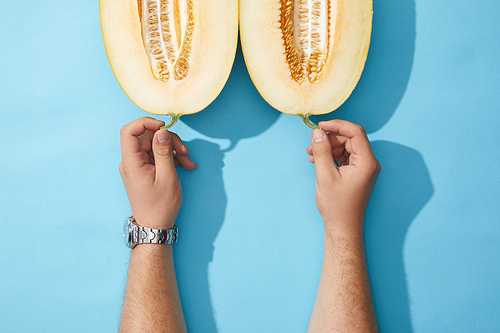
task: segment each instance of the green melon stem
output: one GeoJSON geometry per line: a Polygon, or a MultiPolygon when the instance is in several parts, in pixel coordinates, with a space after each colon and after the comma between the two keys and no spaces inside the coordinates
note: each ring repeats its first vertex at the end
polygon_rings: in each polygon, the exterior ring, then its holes
{"type": "Polygon", "coordinates": [[[302,119],[306,125],[312,129],[320,129],[322,128],[314,124],[309,120],[309,116],[311,116],[311,114],[309,113],[307,114],[299,114],[299,115],[302,119]]]}
{"type": "Polygon", "coordinates": [[[170,129],[173,125],[177,124],[176,123],[179,119],[182,114],[180,114],[168,113],[168,115],[172,117],[171,122],[168,124],[164,126],[163,126],[159,128],[163,130],[167,130],[170,129]]]}

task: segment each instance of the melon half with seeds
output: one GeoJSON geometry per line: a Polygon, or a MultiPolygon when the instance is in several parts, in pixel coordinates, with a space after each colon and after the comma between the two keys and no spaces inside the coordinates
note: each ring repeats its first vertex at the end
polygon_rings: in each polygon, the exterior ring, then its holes
{"type": "Polygon", "coordinates": [[[372,0],[240,0],[240,35],[244,57],[252,81],[264,99],[273,107],[284,113],[301,116],[310,127],[317,127],[309,121],[308,116],[328,113],[338,108],[349,96],[355,87],[362,73],[369,48],[372,23],[372,0]]]}
{"type": "Polygon", "coordinates": [[[122,88],[132,101],[143,110],[153,114],[172,116],[172,123],[166,127],[172,126],[180,115],[196,113],[210,104],[218,95],[228,79],[236,53],[238,32],[238,0],[100,0],[100,10],[101,24],[105,48],[113,71],[122,88]]]}

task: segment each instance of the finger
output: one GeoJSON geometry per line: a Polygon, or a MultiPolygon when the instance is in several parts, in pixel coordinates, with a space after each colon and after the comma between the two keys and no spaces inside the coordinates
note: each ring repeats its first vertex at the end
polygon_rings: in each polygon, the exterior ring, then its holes
{"type": "Polygon", "coordinates": [[[152,151],[152,141],[155,131],[150,130],[146,130],[146,132],[139,137],[139,138],[141,142],[141,150],[147,151],[148,152],[152,151]]]}
{"type": "Polygon", "coordinates": [[[144,154],[141,153],[141,141],[139,137],[145,133],[148,130],[156,131],[165,123],[149,117],[145,117],[136,120],[132,122],[127,125],[123,126],[120,132],[121,138],[122,160],[126,163],[132,162],[138,160],[138,159],[142,160],[144,158],[144,154]]]}
{"type": "Polygon", "coordinates": [[[340,156],[336,158],[335,157],[335,162],[336,162],[338,166],[342,166],[350,164],[349,163],[349,158],[343,155],[341,156],[340,156]]]}
{"type": "Polygon", "coordinates": [[[361,126],[347,121],[335,119],[327,122],[320,122],[319,124],[324,131],[337,133],[341,136],[347,137],[356,148],[360,149],[359,153],[367,152],[371,152],[371,146],[365,131],[363,127],[361,126]]]}
{"type": "Polygon", "coordinates": [[[312,153],[312,145],[310,145],[310,146],[306,148],[306,153],[310,155],[312,155],[313,151],[312,153]]]}
{"type": "MultiPolygon", "coordinates": [[[[332,152],[339,150],[339,149],[344,150],[344,146],[342,145],[337,144],[337,145],[332,144],[332,140],[330,138],[330,142],[332,147],[332,152]]],[[[313,154],[312,145],[306,148],[306,153],[310,155],[312,155],[313,154]]],[[[330,137],[331,132],[327,135],[330,137]]]]}
{"type": "MultiPolygon", "coordinates": [[[[332,147],[332,155],[336,158],[344,154],[345,150],[344,146],[340,146],[338,147],[332,147]]],[[[307,153],[312,156],[313,155],[312,146],[309,146],[306,150],[307,153]]]]}
{"type": "Polygon", "coordinates": [[[173,133],[171,133],[172,143],[173,148],[176,153],[180,155],[186,155],[189,153],[189,149],[185,146],[181,139],[177,134],[173,133]]]}
{"type": "Polygon", "coordinates": [[[194,170],[198,165],[193,161],[191,159],[188,155],[189,151],[188,147],[183,143],[181,138],[176,134],[171,132],[172,143],[174,151],[174,158],[176,166],[181,166],[188,170],[194,170]]]}
{"type": "Polygon", "coordinates": [[[194,161],[192,161],[188,155],[182,155],[178,154],[175,159],[176,163],[177,162],[176,166],[180,166],[179,165],[188,170],[192,170],[196,169],[197,165],[194,161]]]}
{"type": "Polygon", "coordinates": [[[315,166],[318,185],[325,183],[330,183],[338,174],[335,166],[330,143],[325,132],[319,129],[313,131],[311,137],[314,162],[315,166]]]}
{"type": "Polygon", "coordinates": [[[172,137],[171,133],[167,130],[158,130],[155,134],[153,141],[153,151],[155,160],[156,172],[156,181],[162,182],[173,179],[177,177],[177,173],[175,167],[174,153],[172,145],[172,137]]]}
{"type": "Polygon", "coordinates": [[[335,140],[343,140],[342,137],[346,137],[347,139],[344,144],[347,153],[351,154],[350,163],[354,164],[357,160],[366,158],[373,159],[374,157],[372,149],[364,128],[362,126],[341,120],[333,120],[326,122],[320,122],[319,126],[326,131],[337,133],[335,136],[335,140]]]}
{"type": "Polygon", "coordinates": [[[345,154],[345,150],[344,146],[342,146],[338,147],[332,148],[332,154],[334,158],[335,159],[341,156],[344,156],[345,154]]]}

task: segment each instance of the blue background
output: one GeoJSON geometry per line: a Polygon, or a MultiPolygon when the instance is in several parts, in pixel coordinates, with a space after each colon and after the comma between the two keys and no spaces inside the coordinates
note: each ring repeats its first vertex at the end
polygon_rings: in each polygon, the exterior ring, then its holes
{"type": "MultiPolygon", "coordinates": [[[[366,225],[367,256],[381,332],[498,332],[500,328],[500,172],[499,128],[500,122],[499,1],[439,0],[375,0],[372,42],[362,79],[348,101],[334,113],[312,118],[315,122],[336,117],[360,123],[368,132],[376,154],[383,167],[368,210],[366,225]]],[[[107,60],[102,41],[97,1],[45,1],[3,2],[0,14],[0,176],[0,323],[2,332],[112,332],[118,329],[129,255],[122,242],[122,223],[131,210],[117,169],[120,161],[119,128],[146,114],[129,100],[116,81],[107,60]]],[[[191,332],[305,332],[312,311],[322,264],[323,228],[315,203],[315,171],[304,150],[310,143],[310,131],[298,117],[281,114],[266,104],[252,85],[239,49],[231,76],[219,97],[204,111],[183,118],[173,129],[185,140],[200,168],[192,172],[178,170],[186,197],[178,221],[180,240],[175,246],[176,267],[186,320],[191,332]]]]}

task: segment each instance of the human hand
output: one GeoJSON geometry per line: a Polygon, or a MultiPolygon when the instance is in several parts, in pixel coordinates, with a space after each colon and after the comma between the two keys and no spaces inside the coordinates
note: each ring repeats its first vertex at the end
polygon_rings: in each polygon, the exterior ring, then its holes
{"type": "Polygon", "coordinates": [[[149,117],[145,117],[136,120],[122,128],[120,133],[121,137],[122,160],[119,167],[120,172],[130,203],[133,215],[140,225],[152,228],[169,229],[173,227],[182,203],[182,190],[175,166],[179,165],[189,170],[194,170],[197,166],[187,155],[189,151],[177,135],[166,130],[160,130],[160,126],[164,126],[164,122],[149,117]]]}
{"type": "Polygon", "coordinates": [[[316,195],[316,203],[325,224],[325,233],[330,236],[363,236],[364,219],[367,206],[381,168],[380,164],[374,155],[365,131],[361,126],[342,120],[332,120],[327,122],[322,122],[318,124],[322,129],[312,131],[312,145],[306,149],[311,162],[315,164],[317,180],[316,195]]]}

